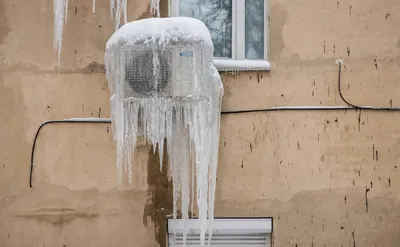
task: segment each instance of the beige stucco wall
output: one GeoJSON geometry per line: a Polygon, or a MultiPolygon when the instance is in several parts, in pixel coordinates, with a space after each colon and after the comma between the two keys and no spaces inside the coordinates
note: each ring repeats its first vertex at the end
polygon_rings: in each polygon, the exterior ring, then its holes
{"type": "MultiPolygon", "coordinates": [[[[108,93],[103,63],[104,45],[112,30],[107,0],[97,0],[96,14],[91,13],[91,0],[71,0],[62,53],[62,72],[57,75],[53,44],[52,0],[0,0],[0,246],[86,246],[165,246],[165,232],[162,222],[171,209],[171,186],[163,173],[157,169],[157,157],[149,156],[149,147],[141,147],[136,157],[134,183],[116,186],[115,172],[115,149],[109,124],[59,125],[47,126],[40,135],[36,152],[33,188],[28,183],[31,147],[36,129],[44,120],[74,117],[109,117],[108,93]]],[[[273,112],[226,115],[222,116],[219,166],[215,210],[217,216],[270,216],[274,218],[274,246],[400,246],[400,170],[399,166],[400,114],[395,112],[347,111],[310,111],[306,112],[273,112]]],[[[336,59],[344,59],[343,76],[343,93],[352,103],[385,107],[400,106],[400,2],[395,0],[331,1],[270,0],[270,53],[272,69],[269,73],[244,73],[237,75],[222,73],[225,90],[223,110],[253,109],[287,105],[344,105],[337,93],[337,72],[336,59]]],[[[148,7],[146,2],[129,0],[129,20],[148,17],[148,7]]],[[[162,1],[165,15],[166,2],[162,1]]]]}

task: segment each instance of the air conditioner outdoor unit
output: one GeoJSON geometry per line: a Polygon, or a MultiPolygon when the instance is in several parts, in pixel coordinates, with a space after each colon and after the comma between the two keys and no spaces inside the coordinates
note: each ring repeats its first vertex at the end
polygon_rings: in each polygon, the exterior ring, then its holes
{"type": "Polygon", "coordinates": [[[124,46],[125,72],[125,81],[124,98],[135,97],[179,97],[194,94],[191,86],[193,79],[193,70],[195,62],[194,51],[190,46],[172,46],[156,49],[144,46],[124,46]]]}
{"type": "MultiPolygon", "coordinates": [[[[123,87],[123,97],[125,102],[128,103],[139,98],[153,98],[175,99],[179,98],[184,99],[189,96],[206,97],[205,91],[197,90],[194,81],[194,73],[196,64],[201,64],[202,52],[196,52],[196,47],[189,45],[171,45],[160,47],[148,46],[140,44],[134,45],[126,45],[123,47],[124,75],[125,83],[123,87]]],[[[143,136],[145,131],[142,122],[143,109],[139,108],[138,120],[138,136],[143,136]]],[[[208,73],[198,71],[197,76],[199,79],[208,73]]],[[[205,83],[203,80],[198,83],[205,83]]]]}
{"type": "Polygon", "coordinates": [[[209,97],[215,89],[222,86],[219,77],[215,75],[215,68],[213,64],[213,46],[210,34],[204,24],[195,18],[180,18],[150,19],[145,19],[126,24],[119,29],[110,39],[107,43],[106,52],[106,59],[107,75],[112,95],[122,96],[126,101],[130,98],[147,98],[162,97],[171,98],[192,96],[199,97],[209,97]],[[121,81],[126,82],[121,86],[121,81]]]}

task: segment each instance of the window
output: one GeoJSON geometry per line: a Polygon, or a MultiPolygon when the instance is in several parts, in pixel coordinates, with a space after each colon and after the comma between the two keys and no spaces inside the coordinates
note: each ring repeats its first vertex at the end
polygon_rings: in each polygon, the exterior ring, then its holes
{"type": "Polygon", "coordinates": [[[192,17],[203,21],[210,31],[214,45],[214,62],[217,68],[221,70],[233,69],[246,70],[269,70],[269,64],[267,61],[267,51],[268,9],[267,0],[170,0],[170,16],[181,16],[192,17]]]}
{"type": "MultiPolygon", "coordinates": [[[[271,247],[272,225],[272,218],[218,218],[214,220],[213,234],[210,245],[210,247],[219,246],[255,247],[271,247]]],[[[169,247],[183,247],[183,235],[180,231],[180,224],[183,220],[168,219],[168,237],[169,247]],[[174,237],[174,230],[176,234],[174,237]]],[[[189,230],[186,241],[186,245],[192,247],[200,247],[200,222],[196,219],[188,219],[186,225],[189,230]]],[[[209,238],[206,235],[206,245],[209,238]]]]}

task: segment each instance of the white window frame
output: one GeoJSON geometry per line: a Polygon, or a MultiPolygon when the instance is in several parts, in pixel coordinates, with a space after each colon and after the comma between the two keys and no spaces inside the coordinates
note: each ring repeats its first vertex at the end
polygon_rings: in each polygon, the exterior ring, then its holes
{"type": "MultiPolygon", "coordinates": [[[[261,245],[260,243],[246,244],[247,247],[255,246],[272,247],[272,218],[216,218],[213,222],[212,228],[214,238],[218,239],[218,235],[226,237],[229,236],[227,240],[230,242],[234,242],[236,247],[237,246],[243,247],[240,244],[240,240],[242,236],[259,235],[262,239],[265,235],[265,245],[261,245]]],[[[175,236],[180,234],[182,237],[183,222],[185,226],[185,230],[188,230],[188,236],[192,235],[196,236],[200,234],[200,229],[201,225],[198,219],[191,219],[187,220],[177,219],[168,219],[167,227],[168,237],[168,247],[182,247],[182,240],[176,241],[175,236]]],[[[209,238],[206,235],[206,244],[209,238]]],[[[212,243],[209,247],[213,247],[212,243]]],[[[218,244],[224,244],[222,242],[218,244]]]]}
{"type": "MultiPolygon", "coordinates": [[[[268,61],[269,21],[268,0],[264,0],[264,59],[246,59],[245,56],[245,1],[252,1],[250,0],[232,0],[233,9],[232,10],[232,58],[214,58],[214,65],[221,71],[238,70],[240,71],[263,70],[270,71],[270,64],[268,61]]],[[[185,0],[169,0],[169,16],[174,17],[179,16],[179,8],[180,2],[185,0]]]]}

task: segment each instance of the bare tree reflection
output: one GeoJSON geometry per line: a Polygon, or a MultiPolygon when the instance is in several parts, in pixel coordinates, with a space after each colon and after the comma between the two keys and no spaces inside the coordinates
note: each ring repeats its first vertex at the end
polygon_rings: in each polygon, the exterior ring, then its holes
{"type": "Polygon", "coordinates": [[[264,0],[247,0],[245,6],[245,51],[247,59],[263,59],[264,57],[264,0]]]}
{"type": "Polygon", "coordinates": [[[208,28],[211,34],[213,40],[214,46],[214,57],[219,57],[232,58],[232,0],[180,0],[180,16],[186,16],[195,18],[203,21],[208,28]]]}

